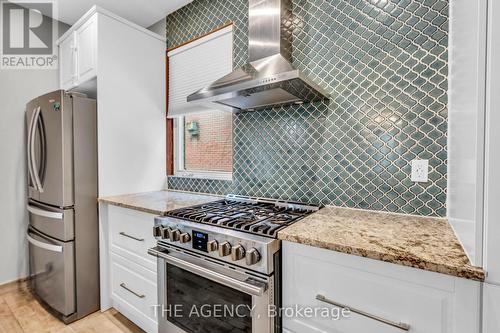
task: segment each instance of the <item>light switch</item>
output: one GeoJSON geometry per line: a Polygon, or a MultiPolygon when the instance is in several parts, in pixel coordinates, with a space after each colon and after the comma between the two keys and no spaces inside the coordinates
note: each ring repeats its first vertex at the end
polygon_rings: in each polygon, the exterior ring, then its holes
{"type": "Polygon", "coordinates": [[[411,164],[412,168],[411,173],[411,180],[414,182],[428,182],[428,175],[429,161],[427,160],[415,159],[416,160],[412,160],[411,164]]]}

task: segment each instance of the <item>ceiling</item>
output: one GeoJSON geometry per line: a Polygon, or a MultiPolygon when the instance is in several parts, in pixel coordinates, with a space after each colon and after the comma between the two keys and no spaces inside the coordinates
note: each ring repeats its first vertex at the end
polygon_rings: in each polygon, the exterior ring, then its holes
{"type": "Polygon", "coordinates": [[[144,27],[148,27],[160,20],[170,13],[193,1],[194,0],[115,0],[57,0],[58,15],[57,19],[67,24],[72,25],[95,4],[114,13],[126,19],[144,27]]]}

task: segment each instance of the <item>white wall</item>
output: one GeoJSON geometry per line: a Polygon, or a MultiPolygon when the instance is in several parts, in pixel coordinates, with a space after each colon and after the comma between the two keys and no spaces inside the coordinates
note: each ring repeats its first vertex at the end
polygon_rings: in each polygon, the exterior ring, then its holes
{"type": "Polygon", "coordinates": [[[455,0],[450,3],[449,78],[449,112],[448,141],[448,216],[451,224],[473,264],[482,266],[483,187],[485,89],[486,71],[485,67],[486,53],[486,0],[473,1],[465,0],[455,0]]]}
{"type": "Polygon", "coordinates": [[[0,110],[1,114],[0,129],[0,173],[2,177],[0,195],[0,262],[1,266],[0,273],[0,284],[23,277],[27,275],[27,246],[25,240],[25,233],[27,225],[26,202],[26,181],[25,120],[24,116],[25,104],[32,98],[58,88],[58,75],[56,70],[0,70],[0,110]]]}
{"type": "MultiPolygon", "coordinates": [[[[25,119],[25,104],[33,98],[58,88],[58,70],[0,70],[0,165],[0,175],[2,175],[0,185],[0,284],[27,276],[28,268],[27,245],[25,239],[25,232],[27,227],[26,198],[26,182],[25,119]]],[[[61,24],[59,30],[60,34],[67,30],[69,26],[61,24]]]]}

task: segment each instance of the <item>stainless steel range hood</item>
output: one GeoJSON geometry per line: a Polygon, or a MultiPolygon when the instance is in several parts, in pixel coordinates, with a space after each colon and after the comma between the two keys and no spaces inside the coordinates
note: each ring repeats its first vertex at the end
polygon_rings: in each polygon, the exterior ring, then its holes
{"type": "Polygon", "coordinates": [[[297,104],[321,100],[327,98],[327,94],[321,87],[310,80],[291,65],[292,46],[292,17],[290,0],[249,0],[249,63],[216,81],[210,85],[188,96],[186,101],[207,105],[221,105],[236,110],[247,110],[251,111],[280,105],[297,104]]]}

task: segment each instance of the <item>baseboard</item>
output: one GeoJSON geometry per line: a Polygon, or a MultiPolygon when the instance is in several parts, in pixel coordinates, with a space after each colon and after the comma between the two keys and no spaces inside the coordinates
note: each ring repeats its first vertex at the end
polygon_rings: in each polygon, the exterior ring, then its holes
{"type": "Polygon", "coordinates": [[[0,295],[1,295],[14,291],[19,290],[23,290],[27,289],[29,277],[24,277],[26,278],[20,278],[20,279],[5,283],[1,284],[0,285],[0,295]]]}

